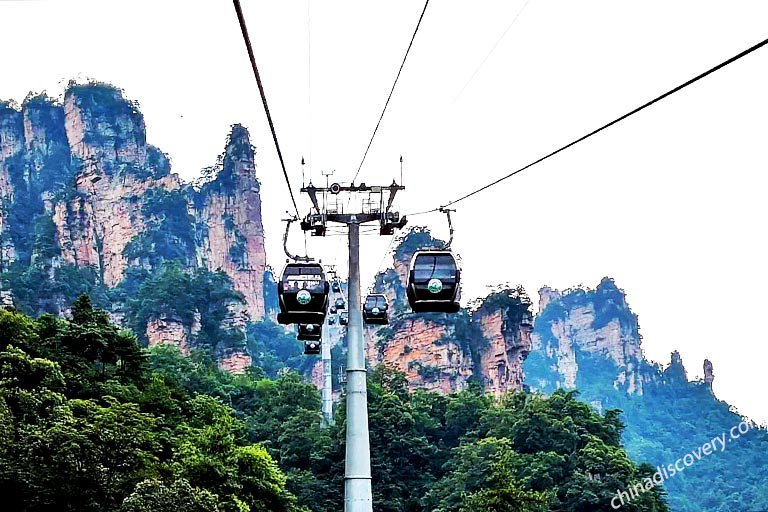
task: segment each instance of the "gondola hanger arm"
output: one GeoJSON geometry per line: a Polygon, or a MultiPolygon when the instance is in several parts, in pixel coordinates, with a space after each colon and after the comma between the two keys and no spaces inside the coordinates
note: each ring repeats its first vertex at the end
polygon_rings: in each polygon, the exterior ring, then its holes
{"type": "Polygon", "coordinates": [[[311,262],[315,260],[307,255],[301,256],[294,255],[290,253],[287,247],[287,243],[290,227],[292,223],[298,220],[298,217],[294,216],[282,220],[286,223],[286,229],[284,233],[283,240],[283,246],[285,254],[293,261],[306,262],[311,262]]]}
{"type": "Polygon", "coordinates": [[[446,214],[449,227],[449,239],[444,248],[446,249],[450,249],[453,239],[454,233],[454,229],[452,223],[451,216],[451,212],[455,212],[455,209],[450,209],[444,206],[439,208],[439,211],[446,214]]]}

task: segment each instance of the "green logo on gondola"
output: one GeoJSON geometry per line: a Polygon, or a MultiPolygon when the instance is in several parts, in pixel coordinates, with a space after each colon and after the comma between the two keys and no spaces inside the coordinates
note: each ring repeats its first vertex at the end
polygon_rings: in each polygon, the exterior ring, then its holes
{"type": "Polygon", "coordinates": [[[297,293],[296,299],[297,297],[297,302],[302,305],[307,305],[311,300],[311,294],[306,290],[302,290],[297,293]]]}
{"type": "Polygon", "coordinates": [[[443,290],[443,284],[439,279],[433,278],[428,282],[427,289],[432,293],[436,294],[443,290]]]}

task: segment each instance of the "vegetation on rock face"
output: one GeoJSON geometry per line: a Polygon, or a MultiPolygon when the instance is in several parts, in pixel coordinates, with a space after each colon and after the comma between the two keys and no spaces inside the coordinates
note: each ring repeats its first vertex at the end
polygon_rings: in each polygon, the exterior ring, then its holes
{"type": "MultiPolygon", "coordinates": [[[[77,105],[82,110],[87,111],[95,126],[89,127],[83,134],[85,143],[97,146],[113,146],[118,147],[125,142],[144,142],[144,120],[139,108],[138,103],[126,100],[122,90],[109,84],[94,81],[84,84],[70,83],[64,96],[72,97],[77,105]],[[129,122],[115,122],[123,119],[129,122]]],[[[108,173],[118,170],[105,165],[105,169],[108,173]]]]}
{"type": "Polygon", "coordinates": [[[194,217],[188,213],[186,192],[182,189],[170,191],[156,188],[147,190],[143,198],[142,213],[145,219],[145,229],[131,240],[126,246],[123,252],[126,258],[130,260],[137,260],[154,268],[158,266],[164,261],[177,260],[188,266],[194,261],[195,253],[195,234],[194,217]]]}
{"type": "Polygon", "coordinates": [[[303,374],[308,374],[317,359],[305,356],[303,352],[303,344],[296,341],[296,334],[293,329],[286,331],[285,327],[268,321],[249,323],[246,330],[248,353],[252,355],[252,363],[263,371],[265,375],[273,378],[286,369],[297,371],[303,374]]]}
{"type": "MultiPolygon", "coordinates": [[[[15,249],[18,268],[29,265],[32,254],[32,243],[35,238],[32,234],[36,232],[36,226],[41,216],[49,216],[45,211],[43,194],[54,196],[73,185],[74,172],[77,168],[77,163],[71,157],[66,137],[63,131],[63,109],[59,106],[41,104],[42,99],[35,97],[26,101],[23,107],[27,115],[33,117],[45,135],[45,139],[38,144],[31,146],[28,152],[23,149],[23,114],[7,107],[5,111],[0,113],[0,126],[6,132],[16,137],[19,142],[19,151],[8,155],[2,164],[7,172],[9,182],[13,189],[13,194],[10,200],[3,200],[2,206],[6,223],[13,228],[7,233],[15,249]]],[[[7,261],[1,264],[8,265],[7,261]]]]}
{"type": "MultiPolygon", "coordinates": [[[[250,143],[248,132],[242,125],[235,124],[227,138],[225,144],[226,150],[218,157],[215,165],[204,168],[200,177],[194,184],[195,188],[201,192],[194,198],[198,205],[202,207],[202,202],[207,195],[213,192],[218,193],[229,194],[235,190],[237,175],[235,166],[238,161],[245,161],[252,160],[256,150],[250,143]]],[[[258,190],[258,181],[254,181],[258,190]]]]}
{"type": "Polygon", "coordinates": [[[444,241],[434,238],[428,228],[418,226],[410,229],[405,237],[404,236],[394,251],[394,260],[409,263],[412,255],[418,250],[428,248],[442,248],[446,245],[444,241]]]}
{"type": "Polygon", "coordinates": [[[106,287],[102,284],[101,275],[95,266],[79,266],[58,261],[61,255],[56,240],[56,228],[50,216],[38,213],[34,218],[33,236],[26,243],[30,243],[27,261],[21,258],[4,268],[0,277],[0,288],[14,291],[14,303],[18,309],[28,314],[59,313],[64,305],[72,302],[75,298],[84,293],[91,295],[95,303],[105,308],[109,303],[106,287]]]}
{"type": "MultiPolygon", "coordinates": [[[[118,511],[338,511],[343,507],[344,403],[337,408],[335,425],[321,429],[318,391],[294,373],[282,372],[273,381],[256,368],[242,375],[226,374],[206,355],[197,351],[188,359],[167,345],[144,351],[132,335],[113,326],[102,311],[94,310],[85,296],[73,304],[71,321],[44,315],[35,321],[19,313],[0,310],[0,477],[0,487],[11,510],[118,511]]],[[[496,404],[475,389],[445,396],[423,391],[409,392],[403,375],[380,365],[370,375],[368,392],[370,416],[374,504],[380,511],[608,511],[615,487],[625,488],[642,470],[630,462],[618,444],[622,426],[612,411],[600,417],[569,393],[558,393],[549,398],[515,392],[496,404]],[[586,474],[604,477],[586,481],[586,474]]],[[[628,510],[667,511],[660,489],[654,489],[628,510]]]]}

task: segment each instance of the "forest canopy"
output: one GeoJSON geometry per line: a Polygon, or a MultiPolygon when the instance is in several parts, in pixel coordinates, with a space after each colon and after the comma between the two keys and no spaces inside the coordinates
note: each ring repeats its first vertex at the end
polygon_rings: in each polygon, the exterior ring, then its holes
{"type": "MultiPolygon", "coordinates": [[[[257,366],[238,376],[221,371],[209,356],[199,351],[186,358],[173,347],[142,348],[133,334],[116,326],[83,295],[73,303],[69,320],[43,314],[36,320],[14,311],[0,309],[0,486],[10,510],[27,511],[304,511],[338,511],[343,505],[344,423],[343,398],[332,426],[321,425],[319,392],[295,373],[284,370],[271,380],[257,366]]],[[[423,391],[410,392],[403,374],[380,365],[370,373],[368,390],[375,508],[382,511],[608,511],[617,489],[625,489],[648,471],[630,461],[619,444],[623,426],[615,410],[598,415],[571,392],[556,392],[551,397],[513,392],[497,403],[476,388],[446,395],[423,391]]],[[[634,511],[666,511],[663,488],[653,488],[624,508],[634,511]]]]}

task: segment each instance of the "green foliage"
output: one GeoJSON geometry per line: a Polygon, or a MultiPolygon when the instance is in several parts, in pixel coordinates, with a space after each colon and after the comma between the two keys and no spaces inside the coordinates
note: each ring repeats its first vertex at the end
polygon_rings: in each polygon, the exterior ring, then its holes
{"type": "Polygon", "coordinates": [[[245,339],[237,332],[226,331],[222,327],[222,322],[227,315],[227,305],[232,302],[243,302],[242,295],[234,291],[230,279],[222,272],[210,272],[201,268],[185,271],[177,261],[165,263],[152,274],[141,272],[127,274],[124,286],[135,291],[131,294],[126,293],[126,318],[134,331],[144,339],[147,325],[152,318],[172,317],[179,319],[184,326],[191,327],[199,314],[200,328],[197,338],[199,345],[210,349],[219,348],[244,347],[245,339]]]}
{"type": "MultiPolygon", "coordinates": [[[[610,502],[618,486],[623,489],[638,474],[635,466],[625,455],[618,444],[622,426],[612,413],[600,418],[587,405],[577,401],[573,393],[556,392],[550,399],[519,393],[509,395],[496,406],[486,408],[463,444],[457,448],[447,466],[448,472],[440,479],[426,496],[424,502],[429,510],[472,510],[474,506],[482,510],[531,510],[568,511],[611,511],[610,502]]],[[[639,510],[667,510],[660,495],[649,495],[647,507],[639,510]]]]}
{"type": "Polygon", "coordinates": [[[111,304],[108,290],[104,283],[97,267],[90,265],[63,264],[54,269],[54,275],[53,279],[60,302],[67,304],[72,303],[75,299],[81,295],[88,295],[96,306],[103,308],[108,308],[111,304]]]}
{"type": "Polygon", "coordinates": [[[26,316],[17,312],[4,309],[0,309],[0,350],[5,350],[8,346],[12,344],[23,349],[30,346],[38,340],[34,322],[26,316]]]}
{"type": "Polygon", "coordinates": [[[158,179],[170,174],[170,161],[168,155],[164,153],[153,145],[147,145],[147,164],[151,172],[151,177],[158,179]]]}
{"type": "Polygon", "coordinates": [[[137,484],[134,491],[124,501],[119,512],[220,512],[218,497],[209,491],[193,487],[184,479],[175,480],[170,485],[166,485],[163,481],[155,479],[148,479],[137,484]]]}
{"type": "Polygon", "coordinates": [[[232,232],[235,239],[233,244],[229,250],[229,255],[232,260],[233,261],[239,264],[244,264],[244,259],[246,248],[246,244],[247,242],[245,238],[240,232],[240,231],[236,229],[232,232]]]}
{"type": "MultiPolygon", "coordinates": [[[[11,510],[154,511],[339,511],[343,505],[345,399],[337,406],[334,425],[321,425],[319,391],[292,371],[278,370],[276,379],[267,379],[258,367],[238,376],[221,371],[208,353],[196,352],[184,358],[175,347],[161,346],[142,351],[133,336],[119,329],[83,295],[73,303],[71,321],[44,315],[35,321],[15,312],[1,312],[0,397],[0,487],[11,510]]],[[[496,403],[477,386],[446,396],[424,391],[410,393],[405,375],[380,364],[368,377],[368,402],[375,510],[390,512],[486,511],[505,510],[568,512],[608,511],[613,493],[648,474],[648,467],[636,467],[620,447],[622,424],[615,410],[601,416],[576,399],[575,393],[556,392],[550,398],[515,392],[496,403]]],[[[662,492],[653,490],[627,510],[650,512],[667,512],[662,492]]],[[[267,328],[265,336],[278,335],[267,328]]]]}
{"type": "MultiPolygon", "coordinates": [[[[250,443],[247,418],[259,410],[269,415],[278,403],[289,420],[306,407],[317,407],[316,393],[294,377],[273,383],[254,373],[236,377],[223,372],[203,354],[189,360],[166,346],[150,353],[148,366],[143,363],[145,356],[133,337],[109,323],[104,311],[94,309],[86,296],[73,303],[71,321],[45,316],[33,321],[19,313],[0,311],[2,345],[0,349],[0,488],[8,510],[113,511],[117,512],[162,511],[217,512],[259,510],[302,512],[286,488],[287,478],[264,447],[250,443]],[[259,391],[278,389],[276,396],[259,391]]],[[[286,452],[304,453],[285,440],[286,452]]]]}
{"type": "Polygon", "coordinates": [[[277,285],[275,276],[273,270],[268,266],[263,276],[263,287],[262,291],[263,295],[265,308],[267,312],[275,312],[279,310],[279,306],[277,292],[277,285]]]}
{"type": "Polygon", "coordinates": [[[595,314],[595,318],[592,325],[592,329],[598,329],[603,327],[613,320],[618,320],[620,326],[623,332],[629,332],[633,337],[638,337],[638,330],[637,317],[632,313],[627,304],[625,294],[622,290],[617,287],[613,279],[605,277],[601,281],[592,296],[592,302],[594,306],[595,314]]]}
{"type": "Polygon", "coordinates": [[[203,169],[201,176],[196,183],[194,187],[200,191],[194,198],[196,206],[202,206],[205,199],[212,193],[217,193],[228,195],[234,192],[237,178],[235,165],[239,161],[252,161],[256,150],[250,143],[248,132],[242,125],[236,124],[231,127],[225,143],[226,149],[218,158],[214,165],[203,169]]]}
{"type": "Polygon", "coordinates": [[[445,242],[441,240],[433,238],[429,229],[421,226],[415,226],[409,230],[406,236],[402,238],[396,249],[394,254],[395,260],[409,262],[412,255],[418,250],[428,248],[444,248],[445,242]]]}
{"type": "Polygon", "coordinates": [[[546,493],[534,491],[526,491],[515,477],[514,458],[519,456],[511,449],[508,439],[486,438],[474,443],[463,445],[456,449],[450,463],[448,472],[427,494],[424,501],[433,512],[496,511],[505,511],[526,512],[545,511],[550,500],[546,493]]]}
{"type": "MultiPolygon", "coordinates": [[[[472,317],[469,312],[465,310],[461,310],[458,314],[451,315],[450,321],[453,326],[453,336],[444,335],[440,342],[454,341],[465,353],[469,353],[473,363],[473,367],[477,368],[481,368],[481,353],[487,347],[488,341],[484,336],[482,330],[478,324],[472,321],[472,317]]],[[[471,380],[474,382],[479,382],[481,378],[479,374],[472,373],[471,380]]]]}
{"type": "MultiPolygon", "coordinates": [[[[143,117],[139,110],[139,106],[137,102],[125,100],[123,90],[106,83],[93,81],[83,84],[77,84],[71,81],[64,95],[73,97],[80,108],[88,112],[90,117],[97,121],[102,121],[103,125],[96,129],[84,131],[84,142],[92,145],[101,146],[125,140],[134,135],[131,131],[134,126],[139,127],[143,133],[144,124],[143,117]],[[104,121],[117,119],[123,117],[131,120],[131,125],[104,121]]],[[[112,171],[106,165],[104,170],[112,171]]]]}
{"type": "Polygon", "coordinates": [[[277,377],[279,371],[286,368],[305,374],[314,365],[315,359],[306,357],[303,352],[303,343],[296,341],[296,335],[292,329],[287,332],[283,326],[267,321],[249,323],[246,330],[248,353],[252,355],[252,363],[262,369],[265,375],[271,378],[277,377]]]}
{"type": "Polygon", "coordinates": [[[417,374],[422,377],[426,381],[434,381],[438,379],[440,374],[439,368],[433,365],[419,364],[417,370],[417,374]]]}
{"type": "Polygon", "coordinates": [[[39,259],[32,265],[27,266],[19,262],[14,263],[7,272],[0,277],[4,289],[13,290],[15,307],[26,314],[59,313],[63,305],[71,303],[81,294],[88,294],[98,307],[108,307],[110,303],[109,293],[101,278],[97,268],[93,266],[80,266],[72,264],[60,264],[53,268],[48,260],[39,259]]]}
{"type": "MultiPolygon", "coordinates": [[[[42,197],[45,192],[55,196],[64,190],[74,188],[73,178],[75,169],[70,154],[69,147],[64,129],[64,112],[62,107],[55,104],[43,96],[33,96],[26,99],[23,107],[29,120],[45,134],[45,145],[33,145],[30,149],[7,155],[3,163],[13,190],[12,201],[6,202],[2,205],[10,231],[9,235],[16,252],[17,260],[25,266],[29,264],[32,256],[32,245],[37,242],[52,243],[54,239],[43,240],[38,237],[42,234],[40,217],[51,217],[45,211],[42,197]]],[[[14,134],[22,141],[24,131],[22,114],[6,106],[0,114],[0,121],[3,125],[3,130],[14,134]]]]}

